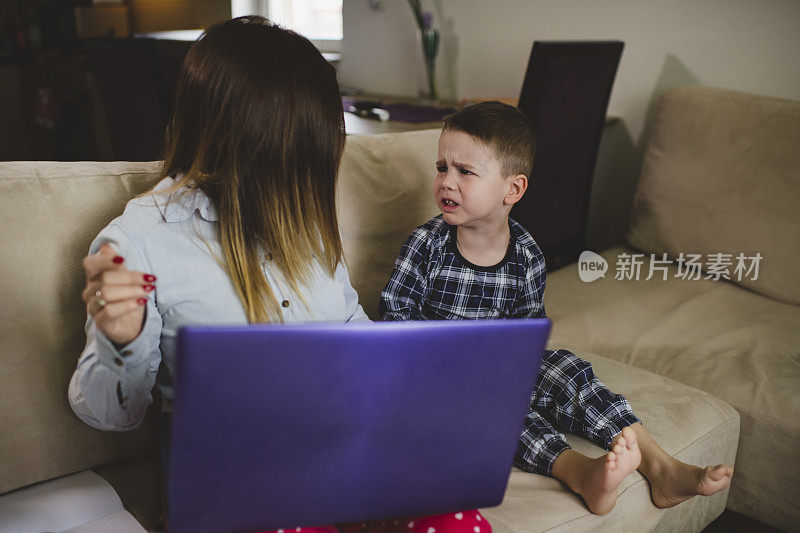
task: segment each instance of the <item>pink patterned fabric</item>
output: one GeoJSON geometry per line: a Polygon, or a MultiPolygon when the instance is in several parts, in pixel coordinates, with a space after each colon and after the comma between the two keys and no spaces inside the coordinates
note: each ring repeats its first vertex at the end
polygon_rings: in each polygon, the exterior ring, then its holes
{"type": "Polygon", "coordinates": [[[350,523],[336,526],[284,529],[263,533],[404,533],[492,533],[492,527],[484,517],[476,510],[419,517],[411,517],[350,523]]]}

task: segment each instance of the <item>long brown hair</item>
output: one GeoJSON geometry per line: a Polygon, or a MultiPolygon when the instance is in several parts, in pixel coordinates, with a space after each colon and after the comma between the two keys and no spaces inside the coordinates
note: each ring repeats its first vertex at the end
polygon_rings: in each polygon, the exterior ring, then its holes
{"type": "Polygon", "coordinates": [[[272,24],[262,17],[248,16],[225,21],[208,29],[187,53],[178,82],[175,111],[167,132],[164,174],[179,179],[175,186],[197,186],[208,195],[218,212],[220,240],[224,262],[250,322],[282,322],[281,308],[261,269],[261,254],[269,254],[290,289],[299,294],[299,287],[310,280],[310,268],[316,262],[332,276],[343,255],[335,208],[336,177],[345,141],[342,108],[335,71],[308,39],[272,24]]]}

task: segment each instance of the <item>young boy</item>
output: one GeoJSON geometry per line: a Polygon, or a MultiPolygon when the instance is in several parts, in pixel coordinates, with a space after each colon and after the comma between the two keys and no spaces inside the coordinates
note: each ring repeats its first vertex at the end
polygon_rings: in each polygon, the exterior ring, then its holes
{"type": "MultiPolygon", "coordinates": [[[[385,320],[431,320],[546,317],[543,300],[545,285],[544,257],[529,232],[508,216],[512,207],[525,193],[533,164],[535,139],[528,119],[515,108],[495,101],[476,104],[445,118],[439,142],[433,193],[442,214],[416,229],[404,243],[390,279],[381,294],[379,310],[385,320]]],[[[534,390],[515,460],[515,467],[560,479],[583,498],[591,512],[604,515],[614,507],[620,482],[637,467],[650,483],[652,499],[659,508],[671,507],[695,495],[711,495],[728,486],[734,469],[724,464],[703,469],[680,462],[661,449],[647,433],[623,396],[612,393],[593,374],[591,364],[564,350],[545,351],[538,383],[534,390]],[[594,460],[572,450],[554,423],[609,450],[607,454],[594,460]]]]}

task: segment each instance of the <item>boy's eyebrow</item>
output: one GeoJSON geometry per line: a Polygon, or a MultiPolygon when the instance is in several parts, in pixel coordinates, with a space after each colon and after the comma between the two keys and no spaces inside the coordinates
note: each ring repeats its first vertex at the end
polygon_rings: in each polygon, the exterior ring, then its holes
{"type": "MultiPolygon", "coordinates": [[[[476,170],[476,167],[467,163],[462,163],[457,161],[453,161],[453,166],[472,170],[476,170]]],[[[435,163],[436,166],[443,166],[447,164],[447,162],[443,159],[439,160],[438,159],[435,163]]]]}
{"type": "Polygon", "coordinates": [[[476,167],[467,163],[463,163],[456,161],[452,162],[456,167],[469,169],[472,170],[476,170],[476,167]]]}

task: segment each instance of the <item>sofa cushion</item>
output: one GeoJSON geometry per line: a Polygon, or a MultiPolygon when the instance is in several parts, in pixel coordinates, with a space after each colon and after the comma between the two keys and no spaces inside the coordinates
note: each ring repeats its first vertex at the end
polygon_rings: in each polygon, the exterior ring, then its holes
{"type": "MultiPolygon", "coordinates": [[[[800,462],[800,307],[774,300],[723,281],[702,280],[692,281],[676,278],[677,267],[669,267],[667,282],[657,276],[650,280],[614,280],[614,267],[620,254],[634,252],[630,249],[614,248],[601,254],[610,266],[606,278],[589,283],[580,281],[576,264],[549,274],[545,302],[548,315],[554,322],[550,345],[581,351],[589,351],[646,369],[701,389],[730,403],[741,413],[741,434],[736,468],[729,503],[731,509],[782,528],[791,529],[800,519],[796,502],[800,500],[800,488],[796,479],[800,462]]],[[[648,271],[649,260],[645,257],[644,273],[648,271]]]]}
{"type": "Polygon", "coordinates": [[[704,254],[727,253],[737,255],[753,256],[759,252],[762,257],[758,279],[745,276],[735,282],[752,290],[786,302],[800,304],[800,285],[797,274],[800,261],[800,214],[797,203],[800,190],[800,102],[746,94],[709,87],[685,87],[669,90],[661,96],[633,207],[628,242],[635,248],[647,252],[667,252],[672,259],[683,253],[704,254]]]}
{"type": "MultiPolygon", "coordinates": [[[[541,531],[587,532],[594,531],[700,531],[724,510],[728,489],[708,498],[694,498],[668,510],[660,510],[651,503],[648,483],[638,471],[627,476],[620,485],[618,502],[611,512],[603,516],[592,515],[579,497],[557,480],[513,469],[502,506],[481,510],[490,522],[495,533],[531,533],[541,531]]],[[[655,374],[593,354],[578,353],[593,364],[596,375],[611,389],[625,395],[653,438],[670,454],[685,462],[696,464],[734,463],[739,427],[739,416],[730,405],[701,391],[655,374]]],[[[567,440],[574,449],[591,457],[600,457],[605,451],[583,439],[567,434],[567,440]]]]}
{"type": "Polygon", "coordinates": [[[84,327],[86,312],[80,294],[85,282],[81,261],[99,230],[121,212],[128,199],[150,187],[158,177],[158,163],[57,163],[21,162],[0,164],[0,224],[4,236],[0,250],[0,293],[4,299],[0,321],[0,403],[3,407],[0,422],[0,455],[3,459],[3,474],[0,478],[0,493],[33,483],[82,470],[101,464],[125,460],[141,454],[153,445],[154,426],[149,424],[129,434],[98,431],[85,425],[72,413],[67,400],[68,382],[85,343],[84,327]]]}
{"type": "Polygon", "coordinates": [[[361,304],[371,319],[378,319],[377,309],[380,292],[388,280],[402,243],[415,228],[439,213],[433,197],[433,182],[440,129],[401,133],[349,136],[341,165],[337,199],[338,219],[351,280],[360,297],[361,304]]]}

